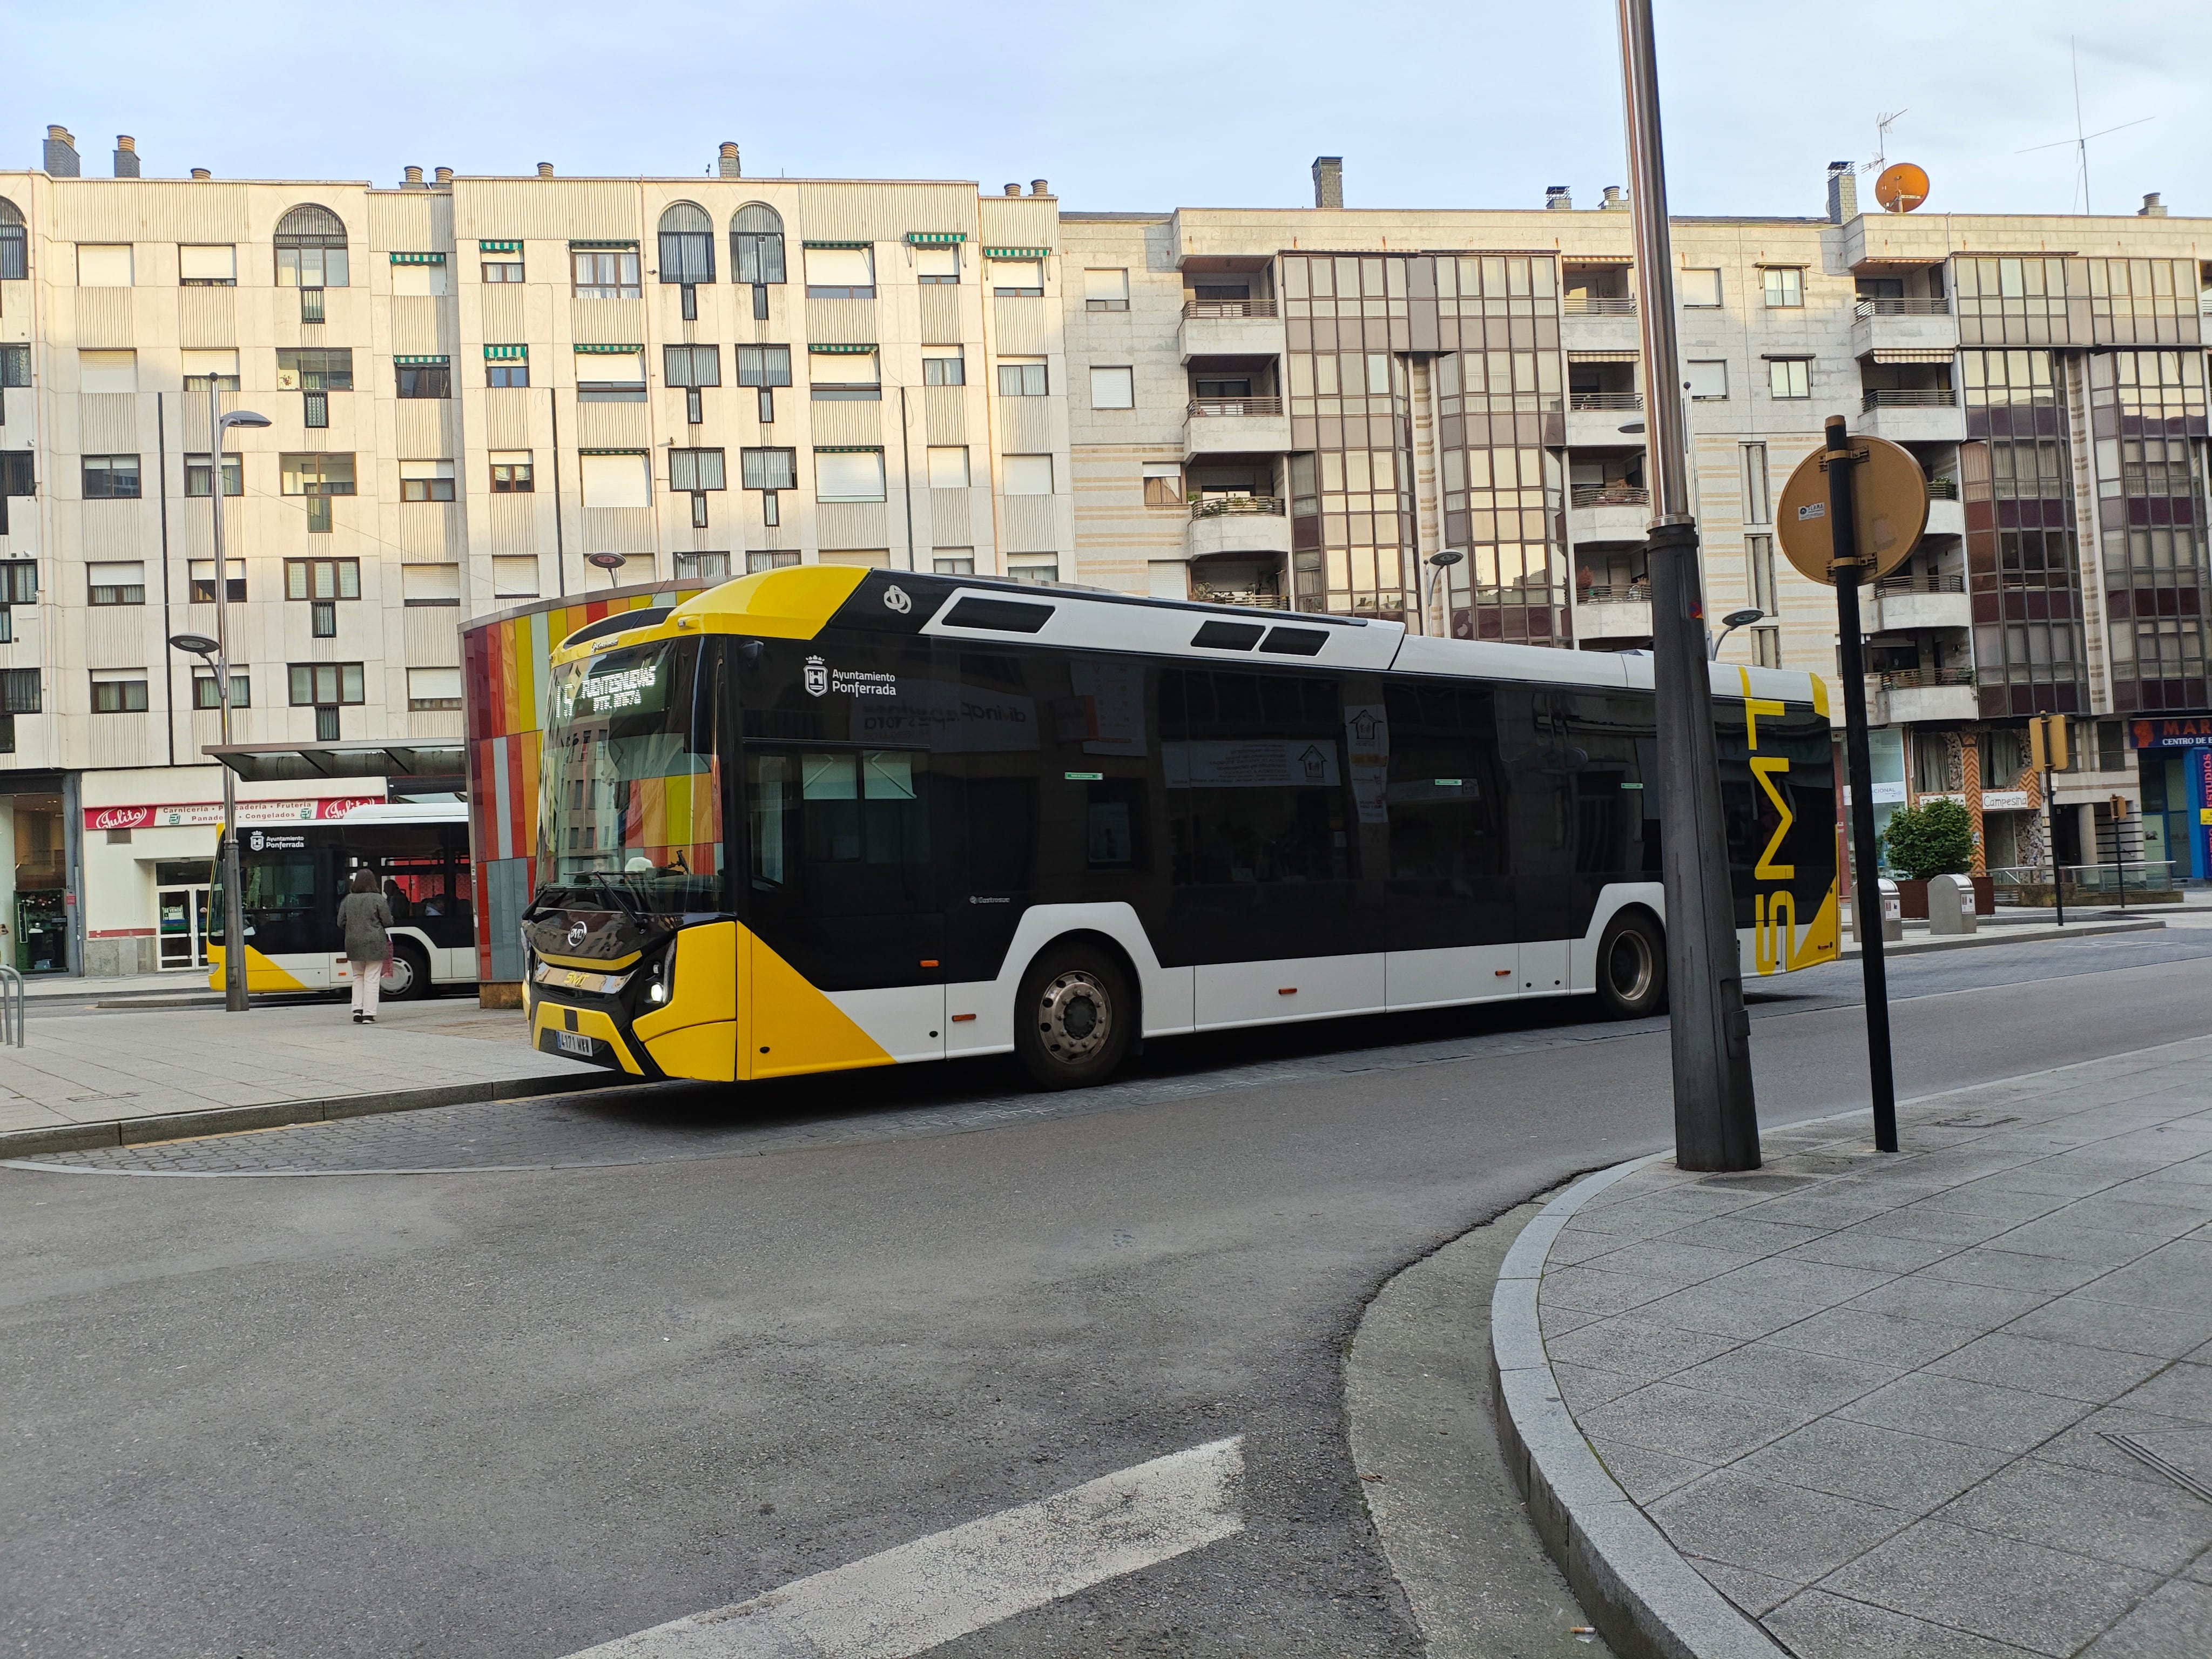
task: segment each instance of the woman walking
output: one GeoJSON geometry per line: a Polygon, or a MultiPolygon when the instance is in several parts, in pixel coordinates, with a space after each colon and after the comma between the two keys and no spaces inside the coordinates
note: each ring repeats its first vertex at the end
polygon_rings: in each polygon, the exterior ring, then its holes
{"type": "Polygon", "coordinates": [[[343,932],[345,953],[351,966],[353,980],[353,1019],[356,1024],[374,1024],[381,981],[391,952],[387,932],[393,918],[374,869],[364,866],[356,869],[349,879],[348,893],[338,908],[337,920],[343,932]]]}

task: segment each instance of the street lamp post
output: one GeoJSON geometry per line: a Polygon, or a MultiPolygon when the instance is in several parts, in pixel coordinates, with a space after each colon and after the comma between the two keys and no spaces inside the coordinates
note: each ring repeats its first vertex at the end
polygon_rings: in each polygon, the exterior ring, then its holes
{"type": "Polygon", "coordinates": [[[1762,619],[1765,613],[1756,607],[1730,612],[1722,617],[1723,628],[1720,634],[1714,639],[1711,649],[1711,656],[1717,660],[1720,650],[1729,633],[1762,619]]]}
{"type": "MultiPolygon", "coordinates": [[[[208,378],[210,430],[210,495],[216,624],[212,666],[217,690],[222,744],[228,748],[233,739],[228,619],[228,568],[223,535],[223,438],[229,428],[264,428],[271,424],[267,417],[247,410],[221,413],[216,375],[208,378]]],[[[222,768],[222,836],[220,852],[223,883],[225,1009],[242,1012],[249,1007],[243,919],[242,878],[238,839],[234,772],[227,761],[222,768]]],[[[204,655],[185,640],[202,641],[204,636],[182,635],[171,644],[204,655]]]]}
{"type": "MultiPolygon", "coordinates": [[[[1432,568],[1426,605],[1432,607],[1447,569],[1464,561],[1465,555],[1462,550],[1446,549],[1430,555],[1426,562],[1432,568]]],[[[1445,636],[1450,635],[1448,602],[1445,609],[1438,615],[1439,634],[1445,636]]]]}
{"type": "Polygon", "coordinates": [[[606,570],[609,575],[611,590],[619,583],[619,572],[627,562],[627,556],[614,551],[602,551],[587,555],[586,562],[592,566],[606,570]]]}

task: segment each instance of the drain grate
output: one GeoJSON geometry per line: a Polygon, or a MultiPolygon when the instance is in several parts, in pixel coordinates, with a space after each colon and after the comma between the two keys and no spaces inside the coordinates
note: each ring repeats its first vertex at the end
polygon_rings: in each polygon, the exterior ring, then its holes
{"type": "Polygon", "coordinates": [[[2212,1485],[2171,1461],[2168,1457],[2132,1434],[2100,1430],[2100,1436],[2117,1449],[2146,1465],[2200,1499],[2212,1504],[2212,1485]]]}

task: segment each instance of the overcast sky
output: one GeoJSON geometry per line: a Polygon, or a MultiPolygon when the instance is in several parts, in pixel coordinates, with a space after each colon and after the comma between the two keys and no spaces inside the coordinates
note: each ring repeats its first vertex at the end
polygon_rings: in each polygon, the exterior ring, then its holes
{"type": "MultiPolygon", "coordinates": [[[[398,179],[404,164],[521,173],[548,160],[564,173],[672,175],[708,172],[720,140],[737,139],[749,174],[972,178],[987,188],[1043,176],[1071,210],[1310,204],[1311,158],[1341,153],[1350,207],[1534,207],[1547,185],[1569,184],[1580,207],[1624,177],[1613,8],[1603,0],[1533,5],[1401,0],[1217,6],[1118,0],[1108,4],[811,3],[796,6],[416,3],[310,6],[240,0],[214,9],[118,0],[82,9],[0,0],[11,81],[0,167],[37,167],[46,122],[73,131],[90,174],[106,174],[114,134],[134,134],[149,175],[398,179]]],[[[2082,201],[2071,147],[2017,153],[2075,132],[2069,34],[2078,35],[2081,105],[2087,131],[2153,118],[2090,143],[2092,205],[2130,213],[2154,189],[2177,214],[2212,214],[2212,6],[2203,0],[2139,0],[2106,8],[2032,0],[1857,0],[1850,6],[1659,0],[1659,42],[1672,200],[1676,213],[1820,214],[1826,164],[1875,155],[1876,113],[1902,108],[1887,154],[1925,166],[1934,182],[1929,210],[2071,212],[2082,201]]]]}

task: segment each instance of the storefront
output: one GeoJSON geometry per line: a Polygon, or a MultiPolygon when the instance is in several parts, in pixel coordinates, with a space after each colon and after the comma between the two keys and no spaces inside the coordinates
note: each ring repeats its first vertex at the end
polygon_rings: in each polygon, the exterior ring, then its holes
{"type": "Polygon", "coordinates": [[[2138,719],[2131,722],[2142,803],[2143,860],[2171,862],[2174,880],[2212,878],[2212,714],[2138,719]]]}
{"type": "Polygon", "coordinates": [[[29,770],[0,774],[0,959],[26,975],[67,974],[78,969],[82,950],[80,836],[76,828],[76,777],[57,771],[29,770]]]}

